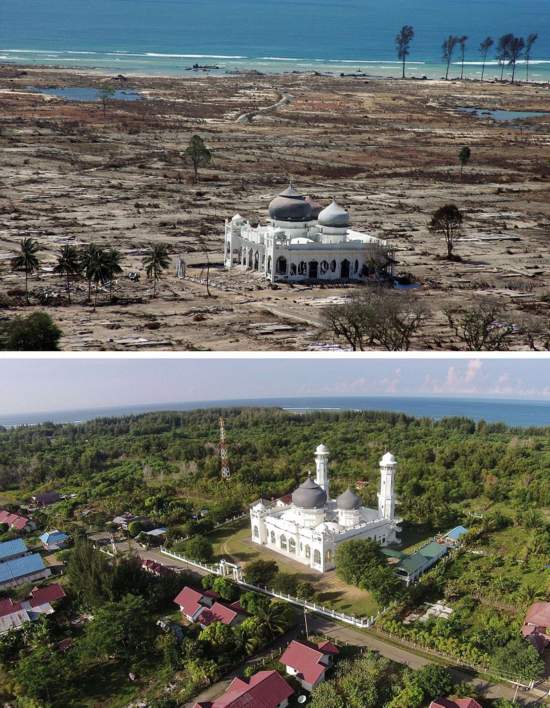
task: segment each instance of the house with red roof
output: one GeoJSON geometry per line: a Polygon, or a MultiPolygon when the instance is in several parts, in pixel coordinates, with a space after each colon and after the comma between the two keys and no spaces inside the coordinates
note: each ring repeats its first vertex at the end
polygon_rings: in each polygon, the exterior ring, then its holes
{"type": "Polygon", "coordinates": [[[29,532],[36,529],[36,525],[30,518],[4,510],[0,510],[0,524],[6,524],[11,530],[23,532],[29,532]]]}
{"type": "Polygon", "coordinates": [[[522,635],[528,641],[542,654],[546,648],[550,643],[550,602],[536,602],[528,609],[522,628],[522,635]]]}
{"type": "Polygon", "coordinates": [[[141,567],[146,571],[158,577],[163,576],[169,575],[173,573],[172,569],[170,567],[156,561],[152,559],[144,559],[142,562],[141,567]]]}
{"type": "Polygon", "coordinates": [[[189,622],[195,622],[198,616],[203,610],[206,607],[211,607],[213,603],[211,599],[206,596],[202,593],[195,590],[187,586],[185,586],[176,597],[174,601],[180,608],[180,610],[189,622]]]}
{"type": "Polygon", "coordinates": [[[471,698],[462,698],[453,700],[448,698],[441,698],[431,702],[429,708],[483,708],[475,699],[471,698]]]}
{"type": "Polygon", "coordinates": [[[203,628],[215,622],[220,622],[225,625],[232,626],[238,625],[243,621],[244,617],[235,607],[225,605],[221,602],[215,601],[210,608],[206,607],[198,615],[196,620],[203,628]]]}
{"type": "Polygon", "coordinates": [[[325,680],[325,673],[332,665],[335,656],[339,654],[338,648],[330,642],[322,642],[317,645],[297,640],[293,640],[282,655],[279,662],[286,666],[287,674],[294,676],[305,690],[311,691],[320,683],[325,680]]]}
{"type": "Polygon", "coordinates": [[[277,671],[270,671],[261,671],[253,675],[248,682],[243,679],[237,678],[233,680],[224,694],[212,702],[205,702],[195,703],[194,708],[286,708],[290,697],[295,692],[277,671]]]}
{"type": "Polygon", "coordinates": [[[0,599],[0,635],[5,633],[13,629],[18,629],[28,622],[36,620],[42,615],[49,615],[54,613],[53,604],[64,597],[65,593],[61,585],[57,584],[53,584],[39,588],[34,587],[28,598],[19,602],[15,602],[10,598],[0,599]]]}
{"type": "Polygon", "coordinates": [[[199,592],[187,586],[180,591],[174,600],[179,606],[182,613],[189,622],[197,622],[204,628],[214,622],[220,622],[229,626],[239,625],[244,618],[239,603],[233,603],[229,606],[222,603],[216,599],[220,596],[212,591],[199,592]]]}

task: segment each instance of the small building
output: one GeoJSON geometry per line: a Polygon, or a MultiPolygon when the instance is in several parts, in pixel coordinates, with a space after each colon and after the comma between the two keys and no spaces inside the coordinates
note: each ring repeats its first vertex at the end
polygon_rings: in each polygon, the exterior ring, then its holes
{"type": "Polygon", "coordinates": [[[213,599],[204,594],[193,589],[187,586],[185,586],[176,597],[174,601],[180,608],[180,610],[189,622],[196,622],[199,615],[205,607],[211,608],[213,604],[213,599]]]}
{"type": "Polygon", "coordinates": [[[111,521],[114,525],[127,531],[130,523],[141,520],[142,518],[129,512],[126,512],[116,517],[111,521]]]}
{"type": "Polygon", "coordinates": [[[39,537],[42,544],[46,550],[51,551],[59,550],[66,547],[70,540],[67,534],[58,530],[52,530],[54,531],[45,532],[39,537]]]}
{"type": "Polygon", "coordinates": [[[0,563],[0,588],[14,587],[27,582],[32,582],[49,577],[51,574],[51,569],[45,566],[41,555],[35,554],[26,555],[0,563]]]}
{"type": "Polygon", "coordinates": [[[541,655],[550,643],[550,602],[536,602],[528,609],[522,628],[522,636],[533,645],[541,655]]]}
{"type": "Polygon", "coordinates": [[[55,503],[62,499],[62,495],[55,491],[49,491],[32,496],[32,500],[35,505],[39,507],[45,507],[55,503]]]}
{"type": "Polygon", "coordinates": [[[206,607],[198,614],[196,621],[204,628],[216,621],[228,626],[235,626],[243,622],[244,616],[238,612],[237,606],[228,606],[215,600],[211,607],[206,607]]]}
{"type": "Polygon", "coordinates": [[[407,585],[413,583],[423,574],[449,552],[449,545],[432,541],[424,546],[414,553],[410,555],[403,554],[402,558],[395,566],[395,571],[397,575],[405,581],[407,585]]]}
{"type": "Polygon", "coordinates": [[[27,622],[36,620],[42,615],[49,615],[54,613],[53,604],[66,596],[61,585],[55,584],[39,588],[34,588],[28,598],[19,602],[15,602],[10,598],[0,600],[0,635],[5,633],[13,629],[19,629],[27,622]]]}
{"type": "Polygon", "coordinates": [[[282,655],[279,662],[286,666],[286,673],[294,677],[306,691],[312,691],[318,684],[325,680],[325,673],[332,665],[335,656],[339,654],[338,648],[329,642],[323,642],[317,645],[297,640],[293,640],[282,655]]]}
{"type": "Polygon", "coordinates": [[[462,698],[454,699],[444,698],[440,698],[435,701],[431,701],[429,708],[483,708],[475,699],[471,698],[462,698]]]}
{"type": "Polygon", "coordinates": [[[0,524],[7,524],[10,530],[22,532],[29,532],[36,529],[36,524],[29,518],[18,514],[9,512],[5,510],[0,510],[0,524]]]}
{"type": "Polygon", "coordinates": [[[161,539],[166,536],[166,534],[168,530],[166,527],[160,527],[147,531],[142,532],[147,536],[154,538],[161,539]]]}
{"type": "Polygon", "coordinates": [[[463,536],[468,533],[468,529],[463,526],[459,525],[451,530],[446,534],[444,536],[442,540],[446,544],[454,547],[460,545],[463,536]]]}
{"type": "Polygon", "coordinates": [[[141,565],[142,569],[158,577],[169,575],[173,572],[171,568],[151,559],[143,559],[141,565]]]}
{"type": "Polygon", "coordinates": [[[0,544],[0,564],[27,555],[28,551],[26,544],[22,539],[15,539],[1,543],[0,544]]]}
{"type": "Polygon", "coordinates": [[[240,678],[234,678],[223,695],[213,701],[199,702],[194,704],[194,708],[242,708],[246,706],[250,708],[285,708],[294,692],[291,687],[276,670],[256,672],[248,681],[240,678]]]}

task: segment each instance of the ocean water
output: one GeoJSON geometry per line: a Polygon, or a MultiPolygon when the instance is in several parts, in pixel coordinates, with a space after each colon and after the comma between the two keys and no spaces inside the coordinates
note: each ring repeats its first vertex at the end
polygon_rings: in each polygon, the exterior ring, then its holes
{"type": "MultiPolygon", "coordinates": [[[[538,81],[550,80],[550,0],[0,0],[0,62],[84,67],[125,74],[191,75],[184,70],[195,63],[219,65],[221,72],[252,67],[264,72],[311,70],[352,73],[360,70],[366,74],[384,76],[399,75],[400,68],[395,56],[394,38],[401,25],[413,24],[416,34],[409,59],[409,75],[433,77],[442,77],[441,44],[448,34],[467,35],[466,76],[479,77],[482,71],[478,45],[488,34],[497,38],[508,32],[524,36],[536,31],[540,34],[532,55],[531,78],[538,81]]],[[[485,76],[491,78],[499,74],[495,59],[491,57],[485,76]]],[[[519,78],[524,78],[524,67],[519,67],[519,78]]],[[[454,65],[452,74],[456,76],[460,68],[454,65]]]]}
{"type": "Polygon", "coordinates": [[[101,417],[135,415],[157,411],[186,411],[200,408],[263,407],[279,407],[298,414],[313,410],[334,411],[352,410],[359,411],[390,411],[403,413],[416,417],[426,417],[438,420],[445,417],[466,417],[476,421],[501,422],[513,427],[537,427],[550,426],[550,401],[523,401],[496,399],[453,398],[431,397],[311,397],[307,398],[271,398],[161,404],[131,405],[113,408],[73,410],[47,413],[32,413],[21,415],[0,415],[0,426],[13,426],[38,424],[46,421],[58,423],[79,423],[101,417]]]}

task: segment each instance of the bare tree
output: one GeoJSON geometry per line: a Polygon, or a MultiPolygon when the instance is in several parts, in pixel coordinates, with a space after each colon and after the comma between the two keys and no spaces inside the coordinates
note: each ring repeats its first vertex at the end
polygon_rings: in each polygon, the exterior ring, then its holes
{"type": "Polygon", "coordinates": [[[458,311],[448,309],[444,311],[450,327],[460,341],[468,351],[507,351],[511,337],[515,331],[515,325],[504,319],[502,307],[494,301],[486,300],[480,304],[468,309],[458,311]]]}
{"type": "Polygon", "coordinates": [[[533,45],[534,45],[538,38],[538,33],[531,33],[527,38],[525,44],[525,51],[526,73],[526,81],[529,81],[529,66],[531,58],[533,45]]]}
{"type": "Polygon", "coordinates": [[[107,104],[109,100],[110,100],[115,96],[116,92],[115,87],[108,85],[103,85],[99,90],[99,98],[102,104],[103,112],[104,117],[106,117],[107,104]]]}
{"type": "Polygon", "coordinates": [[[488,54],[489,51],[494,44],[494,40],[489,36],[481,42],[479,50],[482,56],[483,63],[482,66],[482,70],[481,81],[485,80],[484,79],[485,67],[488,54]]]}
{"type": "Polygon", "coordinates": [[[396,36],[395,41],[398,59],[402,62],[402,78],[405,79],[406,59],[410,52],[410,45],[414,37],[414,28],[408,25],[404,25],[396,36]]]}
{"type": "Polygon", "coordinates": [[[447,248],[447,259],[457,258],[453,256],[453,250],[456,243],[460,238],[462,233],[462,226],[463,218],[462,214],[456,205],[452,204],[448,204],[436,210],[433,215],[428,228],[434,233],[438,233],[444,237],[447,248]]]}
{"type": "Polygon", "coordinates": [[[326,307],[322,314],[327,328],[334,336],[345,339],[354,351],[364,351],[375,347],[390,351],[409,351],[414,335],[422,328],[428,314],[426,310],[411,293],[400,293],[382,288],[370,288],[353,294],[347,303],[326,307]]]}
{"type": "Polygon", "coordinates": [[[445,80],[448,80],[448,76],[451,63],[455,48],[459,41],[458,37],[450,35],[443,43],[442,48],[442,54],[443,60],[446,64],[446,71],[445,80]]]}

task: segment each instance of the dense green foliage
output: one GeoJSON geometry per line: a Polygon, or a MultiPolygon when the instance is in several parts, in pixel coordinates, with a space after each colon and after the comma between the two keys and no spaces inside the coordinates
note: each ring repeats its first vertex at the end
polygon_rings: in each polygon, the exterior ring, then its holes
{"type": "Polygon", "coordinates": [[[43,312],[36,312],[26,317],[17,317],[0,324],[0,350],[15,351],[57,351],[62,332],[54,323],[49,315],[43,312]]]}

